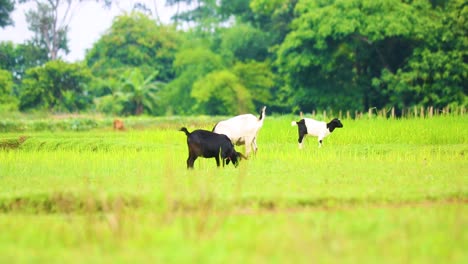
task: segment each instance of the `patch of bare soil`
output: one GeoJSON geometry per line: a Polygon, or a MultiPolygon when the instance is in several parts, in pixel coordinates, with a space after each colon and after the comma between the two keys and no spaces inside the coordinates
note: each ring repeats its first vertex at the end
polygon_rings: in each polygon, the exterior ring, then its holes
{"type": "Polygon", "coordinates": [[[28,137],[23,135],[16,139],[8,139],[0,140],[0,150],[10,150],[19,148],[28,138],[28,137]]]}

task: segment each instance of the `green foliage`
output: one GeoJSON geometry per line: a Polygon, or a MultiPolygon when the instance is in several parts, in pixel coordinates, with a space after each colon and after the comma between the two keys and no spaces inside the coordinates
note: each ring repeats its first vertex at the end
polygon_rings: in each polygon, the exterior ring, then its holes
{"type": "Polygon", "coordinates": [[[220,22],[222,22],[222,17],[220,14],[219,9],[218,2],[214,0],[197,0],[197,5],[191,5],[192,0],[166,0],[166,5],[172,6],[177,5],[179,10],[179,5],[182,3],[185,7],[186,10],[180,12],[178,11],[172,18],[175,22],[175,24],[179,24],[180,22],[184,22],[188,24],[193,23],[197,31],[203,34],[206,32],[210,32],[213,28],[217,27],[220,22]]]}
{"type": "Polygon", "coordinates": [[[6,42],[0,42],[0,68],[3,69],[12,69],[15,63],[15,46],[13,42],[9,41],[4,41],[6,42]]]}
{"type": "Polygon", "coordinates": [[[188,72],[192,75],[198,75],[205,74],[214,70],[224,67],[222,58],[205,47],[195,47],[197,48],[184,49],[177,53],[174,63],[174,67],[178,75],[182,75],[186,72],[188,72]]]}
{"type": "Polygon", "coordinates": [[[8,42],[0,42],[0,69],[4,69],[9,71],[12,73],[15,83],[19,84],[24,76],[26,70],[32,67],[40,66],[41,65],[48,61],[48,56],[46,50],[30,42],[27,42],[23,44],[16,44],[6,41],[8,42]]]}
{"type": "Polygon", "coordinates": [[[184,114],[191,113],[195,110],[191,107],[195,104],[194,98],[189,95],[192,93],[194,83],[213,71],[224,69],[224,63],[220,55],[215,54],[204,46],[184,49],[177,53],[174,62],[173,66],[177,74],[177,77],[167,85],[162,94],[163,98],[167,98],[165,109],[170,109],[171,112],[178,114],[184,114]]]}
{"type": "Polygon", "coordinates": [[[2,28],[13,24],[13,20],[11,19],[10,14],[14,9],[15,1],[13,0],[0,0],[0,28],[2,28]]]}
{"type": "Polygon", "coordinates": [[[274,50],[282,43],[285,37],[291,31],[291,23],[296,15],[294,11],[298,0],[251,0],[249,4],[249,9],[253,14],[244,21],[251,23],[264,32],[269,35],[271,42],[270,48],[274,50]]]}
{"type": "Polygon", "coordinates": [[[109,87],[111,93],[96,98],[95,102],[98,111],[109,114],[126,115],[140,115],[144,113],[149,114],[154,114],[158,102],[157,93],[164,85],[163,83],[156,81],[158,72],[154,72],[150,75],[145,77],[138,67],[131,69],[127,69],[122,75],[120,80],[113,81],[109,87]]]}
{"type": "Polygon", "coordinates": [[[425,107],[432,106],[441,108],[448,105],[455,106],[466,106],[468,101],[466,96],[467,92],[466,82],[468,69],[468,65],[463,60],[463,56],[459,51],[449,52],[440,51],[432,52],[426,49],[415,53],[409,61],[408,67],[398,71],[396,75],[384,70],[381,80],[375,80],[374,85],[380,85],[384,84],[388,85],[391,96],[388,104],[402,108],[414,105],[425,106],[425,107]]]}
{"type": "Polygon", "coordinates": [[[465,21],[468,10],[464,1],[450,1],[445,8],[445,12],[437,11],[436,16],[441,23],[428,27],[424,44],[415,49],[407,64],[396,72],[383,71],[381,79],[374,80],[374,85],[381,89],[387,88],[390,95],[389,104],[404,107],[413,105],[443,107],[448,105],[455,106],[466,106],[468,102],[467,96],[468,92],[467,82],[468,74],[468,65],[465,60],[468,55],[468,43],[466,39],[466,33],[468,29],[468,25],[465,21]]]}
{"type": "Polygon", "coordinates": [[[384,105],[386,101],[385,91],[374,89],[372,85],[372,78],[379,77],[383,68],[393,73],[406,62],[413,51],[414,46],[423,41],[428,27],[432,28],[435,22],[431,18],[432,13],[430,5],[419,1],[411,4],[395,0],[377,1],[346,1],[342,0],[330,1],[312,1],[304,0],[298,2],[296,9],[298,16],[292,23],[293,29],[281,45],[278,51],[278,64],[282,73],[287,76],[287,82],[293,87],[299,88],[300,93],[296,100],[299,105],[308,109],[322,108],[327,106],[344,109],[366,109],[373,106],[380,107],[384,105]],[[341,96],[346,97],[355,93],[354,99],[342,104],[341,96]],[[334,98],[338,94],[340,98],[334,98]],[[360,99],[361,103],[356,103],[360,99]]]}
{"type": "Polygon", "coordinates": [[[198,102],[197,108],[204,113],[212,115],[226,115],[232,113],[245,113],[253,110],[253,106],[250,92],[242,83],[236,75],[226,70],[212,72],[195,82],[191,94],[198,102]]]}
{"type": "Polygon", "coordinates": [[[173,63],[178,46],[183,39],[183,35],[176,32],[172,26],[158,25],[143,13],[135,12],[117,17],[109,31],[105,34],[101,38],[87,54],[86,59],[87,64],[92,70],[95,78],[90,88],[92,94],[96,97],[97,109],[106,113],[121,114],[140,114],[144,112],[150,114],[164,114],[165,111],[155,107],[156,103],[155,95],[156,83],[160,89],[163,83],[171,81],[175,78],[173,63]],[[127,82],[126,89],[123,88],[125,82],[127,82]]]}
{"type": "Polygon", "coordinates": [[[222,0],[218,2],[219,4],[219,12],[221,17],[223,21],[233,17],[233,16],[242,21],[247,21],[252,17],[252,13],[249,7],[249,4],[250,0],[239,0],[235,1],[227,0],[222,0]]]}
{"type": "Polygon", "coordinates": [[[10,96],[12,95],[13,79],[11,73],[5,70],[0,70],[0,103],[4,101],[2,100],[5,100],[5,97],[10,96]]]}
{"type": "Polygon", "coordinates": [[[154,82],[159,72],[155,72],[147,77],[144,77],[142,73],[137,68],[129,71],[125,74],[123,78],[124,78],[120,92],[124,94],[123,96],[127,98],[126,102],[127,104],[125,108],[124,107],[124,112],[127,111],[136,115],[140,115],[146,110],[151,113],[156,105],[157,99],[155,94],[158,90],[161,85],[160,83],[154,82]]]}
{"type": "MultiPolygon", "coordinates": [[[[92,74],[80,92],[74,92],[75,88],[62,88],[58,94],[54,83],[61,82],[56,75],[53,82],[39,77],[38,68],[25,75],[28,69],[43,65],[61,49],[66,52],[67,21],[58,24],[60,7],[73,3],[69,1],[41,1],[38,8],[27,13],[29,23],[35,39],[15,46],[12,42],[0,42],[0,68],[11,72],[14,83],[10,94],[20,100],[20,110],[61,111],[75,111],[82,109],[120,115],[179,115],[203,113],[224,113],[253,110],[265,105],[273,112],[337,110],[366,111],[373,108],[381,109],[395,106],[398,112],[410,106],[431,107],[467,107],[468,44],[466,40],[468,10],[465,0],[423,0],[411,1],[389,0],[244,0],[235,1],[221,0],[169,0],[166,4],[178,9],[174,25],[165,25],[145,14],[134,12],[117,16],[112,25],[86,54],[85,64],[92,74]],[[235,107],[241,97],[247,101],[235,107]]],[[[135,3],[134,10],[148,11],[147,3],[135,3]]],[[[11,109],[16,108],[14,102],[6,108],[11,109]]],[[[106,6],[113,1],[105,0],[106,6]]]]}
{"type": "Polygon", "coordinates": [[[264,61],[268,55],[268,49],[271,44],[271,40],[269,38],[269,34],[247,24],[237,24],[220,32],[222,38],[220,48],[222,53],[232,54],[231,57],[241,61],[255,60],[256,61],[264,61]]]}
{"type": "Polygon", "coordinates": [[[232,72],[236,75],[242,86],[246,88],[249,92],[256,109],[260,109],[263,105],[269,105],[273,99],[273,88],[275,84],[274,81],[275,77],[271,70],[268,62],[259,62],[254,61],[247,63],[236,63],[232,69],[232,72]]]}
{"type": "MultiPolygon", "coordinates": [[[[271,94],[274,76],[267,63],[253,61],[244,63],[240,62],[235,63],[233,67],[229,67],[231,63],[230,58],[247,59],[252,55],[235,55],[230,52],[246,48],[244,40],[239,40],[240,47],[228,46],[228,38],[236,36],[240,38],[246,32],[242,30],[230,36],[233,31],[228,30],[226,39],[224,39],[219,48],[221,54],[232,54],[223,58],[212,51],[202,43],[199,47],[184,49],[177,53],[174,65],[178,77],[166,87],[165,92],[173,103],[171,107],[175,113],[187,113],[226,114],[230,112],[241,113],[251,111],[264,105],[272,98],[271,94]],[[176,102],[193,102],[193,103],[181,105],[176,102]]],[[[249,40],[254,34],[244,37],[249,40]]],[[[245,26],[248,32],[252,27],[245,26]]]]}
{"type": "Polygon", "coordinates": [[[3,70],[0,69],[0,112],[14,111],[18,109],[18,103],[16,97],[13,96],[13,78],[10,72],[3,70]]]}
{"type": "Polygon", "coordinates": [[[125,105],[126,102],[124,97],[120,96],[118,95],[120,94],[106,94],[108,95],[101,96],[94,99],[94,102],[96,106],[96,110],[101,113],[116,115],[120,115],[124,113],[124,109],[125,105]]]}
{"type": "Polygon", "coordinates": [[[89,97],[86,96],[86,88],[91,78],[91,74],[88,68],[78,63],[67,63],[60,60],[47,62],[44,66],[32,68],[27,71],[21,87],[20,102],[20,109],[24,110],[36,108],[62,112],[74,112],[85,109],[90,105],[89,97]]]}
{"type": "Polygon", "coordinates": [[[139,67],[142,73],[145,77],[155,71],[159,71],[158,80],[166,82],[174,78],[174,74],[172,66],[177,46],[181,40],[181,34],[178,34],[172,26],[157,25],[153,20],[141,13],[135,12],[117,17],[108,32],[102,36],[87,54],[86,59],[87,64],[92,70],[95,76],[106,78],[119,76],[129,68],[139,67]]]}

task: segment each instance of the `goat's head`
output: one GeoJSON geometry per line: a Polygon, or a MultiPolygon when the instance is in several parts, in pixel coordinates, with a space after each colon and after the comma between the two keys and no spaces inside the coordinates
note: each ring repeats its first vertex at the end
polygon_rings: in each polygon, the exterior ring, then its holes
{"type": "Polygon", "coordinates": [[[230,155],[226,158],[226,162],[227,166],[231,161],[236,168],[238,165],[240,160],[242,159],[246,159],[248,158],[241,153],[234,150],[233,150],[230,155]]]}
{"type": "Polygon", "coordinates": [[[327,127],[331,133],[332,132],[334,132],[332,131],[336,128],[342,128],[343,126],[343,124],[341,122],[338,118],[335,118],[332,120],[328,123],[327,122],[327,127]]]}

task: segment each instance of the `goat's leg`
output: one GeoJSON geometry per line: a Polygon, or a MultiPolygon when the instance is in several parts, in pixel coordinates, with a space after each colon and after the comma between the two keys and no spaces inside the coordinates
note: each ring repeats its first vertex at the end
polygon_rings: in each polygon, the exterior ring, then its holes
{"type": "Polygon", "coordinates": [[[302,149],[303,147],[303,142],[305,135],[306,134],[301,134],[300,132],[298,140],[299,145],[299,149],[302,149]]]}
{"type": "Polygon", "coordinates": [[[303,147],[303,142],[304,138],[307,134],[307,130],[305,126],[305,125],[298,124],[298,137],[299,149],[302,149],[303,147]]]}
{"type": "Polygon", "coordinates": [[[245,144],[245,155],[248,156],[249,156],[250,152],[251,152],[251,148],[250,144],[245,144]]]}
{"type": "Polygon", "coordinates": [[[257,144],[256,141],[256,137],[255,137],[252,142],[252,145],[254,154],[255,156],[258,150],[257,144]]]}
{"type": "MultiPolygon", "coordinates": [[[[220,160],[219,156],[215,156],[215,160],[216,160],[217,167],[220,167],[220,160]]],[[[223,168],[224,166],[224,159],[223,161],[223,168]]]]}
{"type": "Polygon", "coordinates": [[[251,150],[252,152],[252,145],[253,139],[251,138],[245,138],[245,152],[246,152],[245,156],[249,157],[251,150]]]}
{"type": "Polygon", "coordinates": [[[322,142],[324,137],[320,136],[318,138],[318,146],[319,148],[322,147],[322,142]]]}
{"type": "Polygon", "coordinates": [[[188,159],[187,160],[187,168],[189,169],[193,169],[194,165],[194,163],[197,158],[196,156],[189,155],[188,159]]]}

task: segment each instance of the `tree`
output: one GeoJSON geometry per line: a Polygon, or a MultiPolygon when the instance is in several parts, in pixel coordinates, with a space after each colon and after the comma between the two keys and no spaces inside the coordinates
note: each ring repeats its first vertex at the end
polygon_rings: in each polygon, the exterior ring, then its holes
{"type": "Polygon", "coordinates": [[[17,100],[16,99],[13,95],[13,78],[10,72],[5,70],[0,70],[0,111],[8,111],[17,110],[18,104],[17,100]]]}
{"type": "MultiPolygon", "coordinates": [[[[68,35],[69,25],[78,7],[83,0],[19,0],[20,3],[34,1],[37,7],[26,12],[26,19],[28,23],[28,27],[34,34],[32,41],[37,46],[47,50],[49,59],[54,60],[58,58],[60,52],[64,52],[66,55],[69,51],[68,46],[68,35]]],[[[112,0],[95,0],[102,2],[105,7],[110,7],[112,3],[112,0]]]]}
{"type": "MultiPolygon", "coordinates": [[[[12,76],[10,72],[5,70],[0,70],[0,100],[4,99],[4,97],[13,95],[12,94],[13,80],[12,76]]],[[[2,102],[4,101],[0,101],[0,103],[2,102]]]]}
{"type": "Polygon", "coordinates": [[[249,4],[249,8],[253,14],[248,17],[248,21],[264,32],[268,32],[272,41],[272,45],[279,45],[284,39],[291,29],[291,23],[294,18],[295,8],[297,4],[298,0],[251,0],[249,4]]]}
{"type": "Polygon", "coordinates": [[[96,42],[92,48],[86,55],[86,63],[92,70],[95,76],[102,78],[106,78],[119,76],[129,68],[139,67],[144,76],[152,74],[155,70],[159,72],[158,81],[167,82],[175,76],[172,67],[172,63],[180,41],[180,35],[176,33],[175,29],[171,26],[158,25],[146,15],[136,12],[132,13],[120,16],[115,19],[110,29],[96,42]]]}
{"type": "Polygon", "coordinates": [[[0,69],[4,69],[9,71],[12,73],[15,83],[19,85],[27,69],[38,66],[43,64],[48,61],[47,55],[47,51],[29,42],[22,44],[14,44],[11,42],[0,42],[0,69]]]}
{"type": "Polygon", "coordinates": [[[0,0],[0,28],[7,27],[5,26],[13,25],[13,22],[10,16],[10,13],[14,10],[14,6],[15,4],[14,0],[0,0]]]}
{"type": "MultiPolygon", "coordinates": [[[[161,95],[164,98],[169,98],[167,107],[170,111],[179,114],[195,113],[226,114],[231,110],[240,113],[253,110],[264,105],[274,97],[272,95],[275,77],[271,70],[269,62],[256,62],[266,58],[268,53],[262,32],[246,24],[239,24],[226,29],[218,29],[214,35],[210,36],[204,35],[201,39],[199,34],[192,38],[186,37],[192,41],[186,43],[187,47],[178,52],[173,65],[177,76],[173,81],[168,84],[161,95]],[[177,103],[181,101],[186,102],[183,104],[177,103]],[[235,88],[240,90],[234,92],[235,88]],[[223,89],[222,85],[227,85],[223,89]]],[[[187,34],[193,34],[197,31],[193,31],[187,34]]]]}
{"type": "Polygon", "coordinates": [[[156,71],[148,76],[144,76],[138,68],[128,68],[117,82],[113,82],[114,85],[110,87],[111,92],[95,99],[97,105],[97,109],[103,112],[110,114],[140,115],[144,113],[148,114],[152,114],[157,111],[155,108],[158,104],[157,92],[166,84],[154,80],[157,78],[158,72],[156,71]]]}
{"type": "Polygon", "coordinates": [[[188,25],[192,24],[200,32],[211,32],[221,21],[221,17],[219,12],[219,8],[218,4],[216,0],[166,0],[166,5],[171,6],[177,6],[176,14],[172,18],[175,22],[177,27],[180,21],[187,23],[188,25]],[[180,11],[181,4],[186,7],[184,11],[180,11]]]}
{"type": "Polygon", "coordinates": [[[0,42],[0,69],[10,70],[11,71],[14,67],[16,63],[16,48],[13,42],[9,41],[5,42],[0,42]]]}
{"type": "Polygon", "coordinates": [[[67,63],[60,60],[56,60],[48,62],[44,65],[27,70],[26,75],[22,83],[20,93],[20,110],[26,110],[36,108],[47,110],[72,112],[86,109],[90,103],[90,99],[87,95],[87,87],[91,78],[91,74],[88,68],[81,64],[77,63],[67,63]]]}
{"type": "Polygon", "coordinates": [[[125,107],[123,108],[123,112],[132,114],[139,115],[143,114],[145,110],[149,113],[153,112],[157,102],[156,93],[163,84],[159,82],[155,81],[158,74],[157,70],[152,74],[146,77],[144,76],[138,68],[136,68],[127,71],[124,75],[122,84],[119,91],[125,99],[125,107]]]}
{"type": "MultiPolygon", "coordinates": [[[[254,61],[263,62],[268,66],[271,76],[274,80],[274,86],[267,89],[270,93],[268,105],[270,110],[282,112],[291,110],[291,105],[294,104],[292,87],[286,85],[282,75],[278,74],[278,69],[273,63],[276,59],[276,50],[291,29],[290,24],[294,17],[294,11],[298,0],[242,0],[236,1],[220,0],[220,13],[226,21],[236,21],[225,29],[222,27],[218,30],[221,40],[221,44],[220,53],[226,56],[231,56],[235,64],[239,60],[247,64],[254,61]]],[[[261,107],[260,102],[253,98],[256,108],[261,107]]],[[[255,97],[258,93],[252,91],[252,95],[255,97]]],[[[250,90],[250,86],[246,85],[250,90]]]]}
{"type": "MultiPolygon", "coordinates": [[[[432,12],[433,19],[440,22],[428,27],[423,43],[417,47],[409,58],[407,64],[395,72],[384,70],[380,79],[375,78],[373,84],[377,87],[388,90],[389,98],[389,105],[402,108],[415,105],[428,107],[432,106],[440,108],[450,105],[454,106],[467,105],[468,81],[468,65],[466,59],[468,55],[468,42],[466,42],[466,34],[468,27],[466,20],[468,13],[468,8],[465,1],[455,0],[446,3],[432,12]]],[[[436,3],[438,7],[441,3],[436,3]]]]}
{"type": "Polygon", "coordinates": [[[272,73],[268,62],[259,62],[253,61],[248,63],[242,63],[240,62],[235,64],[231,71],[236,75],[241,85],[247,89],[251,95],[250,97],[252,101],[253,105],[255,105],[255,109],[259,109],[265,105],[271,105],[274,98],[273,88],[275,84],[274,80],[276,76],[272,73]]]}
{"type": "Polygon", "coordinates": [[[208,74],[214,71],[223,69],[225,67],[222,57],[211,51],[208,47],[201,45],[197,47],[187,48],[180,51],[176,54],[173,66],[177,75],[177,77],[169,83],[162,92],[162,97],[166,99],[166,105],[164,105],[168,112],[172,112],[178,114],[188,114],[193,113],[195,109],[192,106],[196,103],[194,99],[191,95],[193,89],[194,83],[203,78],[208,74]]]}
{"type": "Polygon", "coordinates": [[[225,115],[235,113],[246,113],[253,110],[251,95],[247,88],[243,86],[241,82],[237,76],[228,70],[223,70],[210,73],[196,82],[194,84],[191,94],[197,101],[197,107],[200,112],[212,115],[225,115]]]}
{"type": "Polygon", "coordinates": [[[26,12],[26,19],[28,23],[28,27],[34,34],[32,41],[34,44],[47,50],[49,59],[53,60],[57,59],[60,51],[67,53],[69,52],[68,45],[68,39],[67,37],[69,21],[71,17],[72,0],[45,0],[42,2],[36,0],[36,9],[32,9],[26,12]],[[66,11],[62,18],[58,15],[61,7],[63,7],[66,11]]]}
{"type": "Polygon", "coordinates": [[[268,49],[271,42],[270,35],[248,24],[237,23],[226,29],[220,29],[217,33],[221,37],[219,52],[236,60],[244,61],[244,62],[252,60],[259,61],[264,61],[269,55],[268,49]]]}
{"type": "Polygon", "coordinates": [[[436,22],[432,20],[431,6],[428,2],[420,1],[408,2],[396,0],[375,1],[371,0],[322,0],[318,1],[308,0],[302,0],[297,3],[296,8],[297,17],[292,23],[292,29],[277,51],[277,64],[281,72],[286,78],[286,85],[293,88],[295,95],[295,102],[300,108],[311,109],[323,109],[327,108],[364,110],[370,107],[384,107],[388,101],[388,93],[380,88],[376,88],[372,80],[379,77],[384,70],[394,73],[405,64],[417,45],[424,41],[427,31],[436,22]]]}
{"type": "MultiPolygon", "coordinates": [[[[105,111],[110,113],[137,113],[135,109],[131,110],[127,107],[111,107],[110,102],[116,102],[116,105],[120,105],[123,98],[115,94],[116,90],[116,86],[120,85],[122,76],[128,76],[128,69],[137,69],[140,74],[146,78],[158,72],[150,82],[165,83],[169,82],[174,79],[175,73],[173,67],[176,52],[184,41],[183,35],[178,33],[173,26],[158,25],[154,21],[144,14],[137,12],[133,12],[117,17],[114,21],[111,27],[94,45],[91,50],[86,53],[86,63],[92,71],[94,76],[90,91],[94,96],[101,97],[99,100],[100,107],[105,107],[105,111]]],[[[160,107],[157,109],[145,109],[146,113],[159,114],[165,113],[160,107]]]]}

